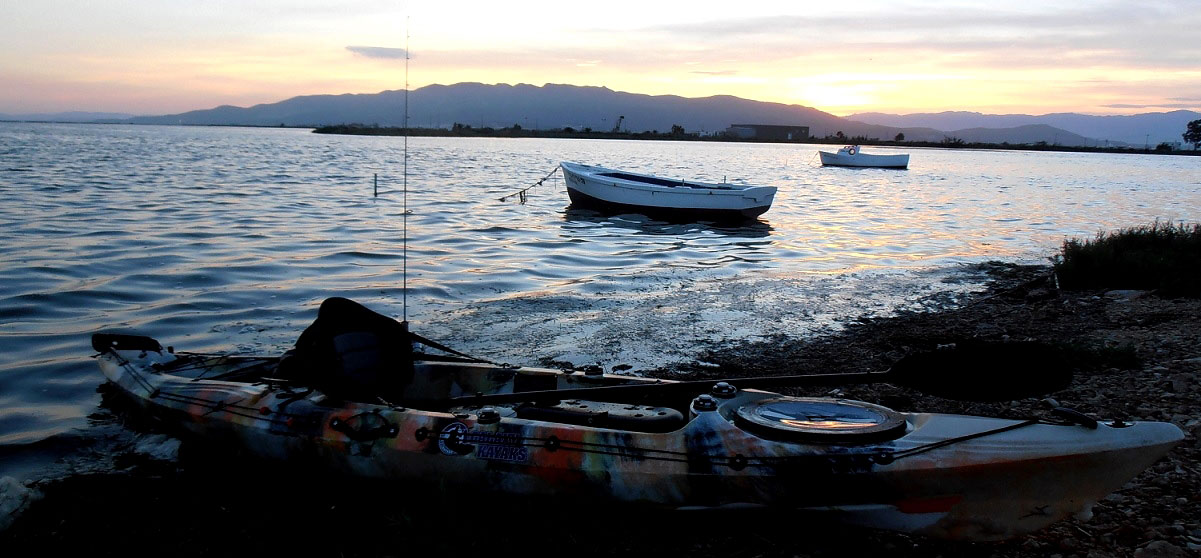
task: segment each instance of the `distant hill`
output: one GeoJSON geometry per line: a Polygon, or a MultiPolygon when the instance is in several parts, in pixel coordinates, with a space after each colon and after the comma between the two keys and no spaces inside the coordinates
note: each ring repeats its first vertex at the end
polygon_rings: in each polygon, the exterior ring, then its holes
{"type": "Polygon", "coordinates": [[[0,121],[52,122],[91,122],[124,120],[131,119],[133,115],[121,113],[93,112],[73,111],[69,112],[24,114],[18,115],[0,113],[0,121]]]}
{"type": "Polygon", "coordinates": [[[1188,122],[1201,118],[1201,113],[1183,110],[1176,111],[1115,116],[1096,116],[1071,113],[1055,113],[1035,116],[1022,114],[990,115],[973,112],[949,112],[897,115],[878,113],[862,113],[851,115],[848,119],[880,125],[902,127],[917,126],[943,130],[957,130],[976,127],[997,128],[1008,128],[1038,124],[1051,126],[1100,141],[1102,146],[1107,139],[1111,144],[1122,143],[1140,147],[1148,143],[1152,147],[1162,142],[1179,142],[1188,122]]]}
{"type": "Polygon", "coordinates": [[[955,130],[945,133],[945,136],[957,138],[969,143],[989,143],[1034,144],[1042,142],[1050,145],[1073,146],[1089,146],[1096,145],[1096,141],[1058,128],[1043,124],[1033,124],[1007,128],[984,128],[980,127],[955,130]]]}
{"type": "MultiPolygon", "coordinates": [[[[670,130],[672,125],[681,125],[690,131],[722,131],[733,123],[766,123],[811,126],[811,133],[832,133],[845,123],[837,117],[808,107],[752,101],[730,96],[687,98],[672,95],[654,96],[613,91],[608,88],[549,84],[542,86],[497,84],[462,83],[453,85],[432,85],[413,90],[410,95],[410,125],[448,128],[457,123],[478,127],[504,127],[516,124],[529,128],[546,129],[568,127],[607,130],[615,126],[619,117],[624,116],[622,128],[633,131],[670,130]]],[[[134,123],[213,125],[217,124],[313,126],[350,123],[402,126],[404,91],[386,91],[373,94],[317,95],[296,97],[279,102],[244,108],[227,106],[172,115],[133,118],[134,123]]],[[[871,130],[885,127],[862,124],[856,129],[871,130]]]]}
{"type": "MultiPolygon", "coordinates": [[[[1153,146],[1160,141],[1179,141],[1187,122],[1201,117],[1199,113],[1184,111],[1116,117],[1099,117],[1075,114],[1030,115],[989,115],[967,112],[901,115],[864,113],[842,118],[807,106],[755,101],[726,95],[697,98],[627,93],[594,86],[462,83],[451,85],[430,85],[410,92],[410,126],[449,128],[456,122],[471,126],[501,128],[516,125],[544,130],[568,127],[604,131],[614,128],[620,116],[623,131],[669,131],[673,125],[683,126],[687,132],[718,133],[733,124],[763,124],[808,126],[813,137],[826,137],[842,132],[846,136],[890,140],[903,133],[907,141],[940,142],[950,137],[972,142],[1025,144],[1043,142],[1054,145],[1104,145],[1107,140],[1141,146],[1147,133],[1153,146]]],[[[161,116],[137,116],[109,113],[70,112],[49,114],[0,115],[0,120],[79,122],[123,122],[139,124],[286,126],[318,126],[356,123],[365,125],[402,126],[404,91],[385,91],[372,94],[310,95],[247,107],[226,106],[161,116]]]]}
{"type": "MultiPolygon", "coordinates": [[[[928,127],[908,126],[900,127],[852,121],[807,106],[755,101],[724,95],[699,98],[619,92],[603,87],[547,84],[543,86],[497,84],[463,83],[451,85],[430,85],[410,92],[410,126],[450,128],[455,122],[476,127],[507,127],[516,124],[526,128],[549,129],[566,127],[611,130],[622,115],[622,129],[632,131],[666,131],[679,124],[690,132],[722,132],[732,124],[767,124],[808,126],[812,136],[822,137],[840,132],[851,138],[858,136],[890,140],[902,132],[907,140],[939,142],[951,135],[967,141],[1007,141],[1011,143],[1034,143],[1040,141],[1065,145],[1085,145],[1090,141],[1065,131],[1046,128],[984,131],[945,132],[928,127]]],[[[317,126],[354,123],[402,126],[404,91],[386,91],[374,94],[316,95],[296,97],[279,102],[246,107],[225,106],[173,115],[132,118],[130,122],[144,124],[242,125],[265,126],[317,126]]]]}

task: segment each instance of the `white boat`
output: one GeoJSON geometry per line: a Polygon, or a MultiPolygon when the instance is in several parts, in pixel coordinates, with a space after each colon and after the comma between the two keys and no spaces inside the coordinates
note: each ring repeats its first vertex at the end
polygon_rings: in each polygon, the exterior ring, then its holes
{"type": "Polygon", "coordinates": [[[864,167],[883,168],[907,168],[909,160],[909,154],[880,155],[863,153],[858,145],[844,146],[835,153],[819,151],[822,166],[864,167]]]}
{"type": "Polygon", "coordinates": [[[573,205],[609,210],[624,211],[662,217],[672,220],[697,218],[718,220],[753,219],[770,209],[777,188],[770,186],[752,186],[723,183],[717,184],[666,178],[563,161],[560,165],[564,173],[569,197],[573,205]]]}

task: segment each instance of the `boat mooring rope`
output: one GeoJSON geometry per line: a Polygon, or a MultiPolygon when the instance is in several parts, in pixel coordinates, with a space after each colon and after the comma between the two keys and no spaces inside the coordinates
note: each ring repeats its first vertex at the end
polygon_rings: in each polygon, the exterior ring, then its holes
{"type": "Polygon", "coordinates": [[[499,198],[502,203],[513,197],[518,197],[520,204],[524,205],[527,200],[527,191],[542,184],[556,173],[561,168],[557,164],[548,174],[530,186],[519,191],[499,198]]]}

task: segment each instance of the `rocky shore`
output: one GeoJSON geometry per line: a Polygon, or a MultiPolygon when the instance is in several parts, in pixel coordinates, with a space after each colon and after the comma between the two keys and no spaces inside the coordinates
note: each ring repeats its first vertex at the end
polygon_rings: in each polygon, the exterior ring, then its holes
{"type": "MultiPolygon", "coordinates": [[[[753,375],[800,369],[828,372],[883,370],[906,354],[971,339],[993,341],[1033,339],[1068,347],[1077,373],[1070,389],[1015,402],[982,404],[946,400],[883,384],[808,391],[876,402],[898,409],[1013,417],[1039,416],[1060,405],[1099,417],[1173,422],[1187,432],[1185,441],[1160,462],[1093,508],[1092,520],[1068,519],[1032,536],[996,543],[958,543],[834,525],[812,524],[769,513],[718,514],[606,509],[559,509],[555,502],[449,501],[428,490],[383,495],[375,489],[307,477],[277,465],[263,472],[222,461],[214,464],[204,451],[185,452],[177,463],[132,463],[121,473],[77,477],[37,487],[42,496],[0,538],[6,557],[85,549],[92,555],[232,555],[301,553],[326,556],[402,556],[415,551],[590,556],[761,556],[1046,557],[1050,558],[1177,557],[1201,555],[1201,305],[1201,299],[1165,299],[1152,293],[1125,291],[1059,291],[1048,267],[987,264],[991,287],[955,309],[861,321],[810,340],[780,339],[710,350],[699,360],[720,365],[723,375],[753,375]]],[[[714,373],[710,366],[698,364],[686,373],[694,377],[714,373]]]]}
{"type": "Polygon", "coordinates": [[[1044,397],[997,404],[967,403],[936,398],[886,385],[858,386],[836,390],[839,396],[882,403],[899,410],[917,410],[1021,418],[1043,415],[1053,407],[1064,406],[1098,417],[1172,422],[1186,431],[1186,440],[1161,461],[1093,508],[1094,516],[1087,523],[1071,518],[1033,536],[998,544],[951,545],[895,535],[864,535],[869,541],[863,551],[875,545],[903,555],[1034,556],[1096,558],[1131,556],[1146,558],[1201,555],[1201,342],[1201,299],[1166,298],[1144,291],[1066,291],[1058,289],[1050,267],[984,264],[992,278],[989,289],[958,308],[935,313],[916,313],[852,324],[844,331],[800,344],[785,339],[711,353],[703,358],[746,376],[792,368],[840,372],[883,370],[907,353],[971,339],[990,341],[1035,340],[1067,347],[1075,365],[1075,378],[1070,388],[1044,397]]]}

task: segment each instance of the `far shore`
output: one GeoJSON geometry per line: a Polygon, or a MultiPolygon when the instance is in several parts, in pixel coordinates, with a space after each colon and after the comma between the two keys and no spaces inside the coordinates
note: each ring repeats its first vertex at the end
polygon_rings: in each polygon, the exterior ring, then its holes
{"type": "Polygon", "coordinates": [[[519,138],[594,139],[722,142],[732,143],[824,144],[829,145],[865,145],[910,148],[930,148],[1103,153],[1201,156],[1201,150],[1060,145],[1041,142],[1033,144],[997,143],[973,143],[950,137],[940,142],[895,140],[860,137],[812,137],[796,140],[738,138],[719,133],[704,136],[698,133],[645,131],[641,132],[607,132],[591,130],[560,129],[490,128],[463,127],[453,129],[412,127],[408,128],[359,125],[318,126],[312,132],[322,134],[383,136],[519,138]]]}
{"type": "Polygon", "coordinates": [[[932,148],[955,149],[1134,154],[1201,156],[1201,150],[1095,146],[1073,146],[1039,143],[1032,144],[1002,143],[970,143],[951,137],[939,142],[924,141],[890,140],[860,137],[810,137],[798,140],[735,138],[719,133],[708,135],[649,131],[637,132],[611,132],[559,129],[468,128],[459,130],[440,128],[412,128],[353,125],[316,126],[310,125],[188,124],[134,124],[127,122],[104,121],[88,122],[66,122],[23,120],[0,120],[0,123],[49,123],[107,125],[117,124],[151,126],[181,126],[288,129],[308,129],[320,134],[382,136],[495,138],[607,139],[618,140],[687,141],[734,143],[856,145],[883,146],[905,148],[932,148]]]}

